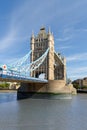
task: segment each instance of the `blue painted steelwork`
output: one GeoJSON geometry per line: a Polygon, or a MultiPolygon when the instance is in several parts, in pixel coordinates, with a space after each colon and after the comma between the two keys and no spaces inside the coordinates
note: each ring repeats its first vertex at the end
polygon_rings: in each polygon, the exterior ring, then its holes
{"type": "Polygon", "coordinates": [[[19,68],[25,64],[27,64],[29,61],[30,53],[33,51],[30,51],[30,52],[25,55],[25,56],[11,64],[10,64],[9,68],[16,70],[18,70],[18,68],[19,68]]]}
{"type": "Polygon", "coordinates": [[[17,66],[14,68],[9,68],[8,66],[8,70],[10,70],[17,71],[23,75],[25,75],[29,76],[30,72],[34,71],[35,70],[40,67],[40,66],[44,61],[46,58],[49,51],[49,47],[44,54],[39,58],[35,61],[31,63],[22,63],[22,65],[21,66],[17,66]]]}
{"type": "Polygon", "coordinates": [[[32,62],[30,66],[30,70],[31,72],[35,70],[40,67],[40,66],[44,61],[46,58],[49,51],[49,47],[44,54],[38,59],[36,61],[32,62]]]}
{"type": "Polygon", "coordinates": [[[49,51],[49,47],[44,54],[39,58],[35,61],[29,64],[27,64],[20,69],[25,71],[26,69],[26,72],[31,72],[35,70],[40,67],[40,66],[44,61],[46,58],[49,51]]]}
{"type": "Polygon", "coordinates": [[[46,82],[44,83],[48,82],[48,80],[39,78],[34,78],[29,76],[29,73],[35,70],[40,67],[40,66],[44,61],[46,58],[49,51],[49,47],[44,54],[39,58],[35,61],[29,64],[29,59],[28,61],[31,51],[22,58],[15,62],[9,65],[6,65],[6,67],[4,70],[3,65],[0,65],[0,78],[5,79],[21,80],[26,81],[26,80],[36,82],[46,82]]]}
{"type": "Polygon", "coordinates": [[[12,80],[13,81],[14,80],[15,81],[16,80],[20,82],[23,81],[21,82],[25,81],[30,82],[34,82],[47,83],[48,81],[49,80],[37,78],[29,77],[20,76],[14,75],[0,74],[0,79],[4,79],[2,80],[7,79],[11,81],[12,80]]]}

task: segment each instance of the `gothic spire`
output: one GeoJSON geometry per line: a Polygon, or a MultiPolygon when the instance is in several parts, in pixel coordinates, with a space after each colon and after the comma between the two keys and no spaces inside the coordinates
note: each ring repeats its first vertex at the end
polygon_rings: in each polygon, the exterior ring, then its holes
{"type": "Polygon", "coordinates": [[[32,33],[31,37],[34,37],[34,31],[32,29],[32,33]]]}
{"type": "Polygon", "coordinates": [[[51,30],[49,26],[48,30],[48,34],[51,34],[51,30]]]}

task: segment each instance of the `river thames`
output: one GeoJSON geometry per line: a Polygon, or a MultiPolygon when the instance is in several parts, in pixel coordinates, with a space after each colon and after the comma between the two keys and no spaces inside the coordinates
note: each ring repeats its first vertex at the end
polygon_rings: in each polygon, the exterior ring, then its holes
{"type": "Polygon", "coordinates": [[[17,100],[16,97],[16,92],[10,92],[8,93],[0,93],[0,130],[87,130],[87,94],[79,94],[75,96],[71,97],[58,97],[51,99],[53,98],[45,98],[47,99],[39,98],[33,98],[21,100],[17,100]]]}

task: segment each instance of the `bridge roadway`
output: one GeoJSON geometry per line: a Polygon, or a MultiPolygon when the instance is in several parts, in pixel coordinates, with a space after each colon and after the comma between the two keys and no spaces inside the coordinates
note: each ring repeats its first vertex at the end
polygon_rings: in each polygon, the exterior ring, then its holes
{"type": "Polygon", "coordinates": [[[33,83],[48,83],[48,80],[39,78],[28,77],[18,76],[12,75],[0,74],[0,81],[13,82],[20,82],[33,83]]]}

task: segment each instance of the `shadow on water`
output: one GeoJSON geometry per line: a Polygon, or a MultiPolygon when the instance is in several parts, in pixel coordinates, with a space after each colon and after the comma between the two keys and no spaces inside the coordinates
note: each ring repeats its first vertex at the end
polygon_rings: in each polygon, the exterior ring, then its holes
{"type": "MultiPolygon", "coordinates": [[[[70,94],[49,94],[35,93],[30,93],[29,95],[29,92],[27,96],[23,95],[23,98],[20,99],[28,99],[26,98],[31,99],[41,99],[54,100],[68,99],[72,99],[72,95],[70,94]],[[24,98],[24,96],[25,96],[25,97],[24,98]]],[[[0,93],[0,103],[5,103],[10,102],[17,101],[17,93],[15,92],[3,92],[5,93],[0,93]]],[[[18,100],[20,100],[19,98],[18,100]]]]}
{"type": "Polygon", "coordinates": [[[4,93],[0,93],[0,103],[12,102],[17,100],[17,93],[15,92],[2,92],[4,93]]]}
{"type": "Polygon", "coordinates": [[[66,99],[72,99],[72,98],[71,94],[35,94],[30,98],[35,99],[44,99],[53,100],[66,99]]]}
{"type": "Polygon", "coordinates": [[[25,99],[29,98],[34,99],[45,99],[52,100],[65,99],[72,99],[72,95],[70,94],[54,94],[48,93],[50,94],[46,93],[19,93],[21,94],[17,94],[20,96],[16,99],[20,100],[21,99],[25,99]]]}

